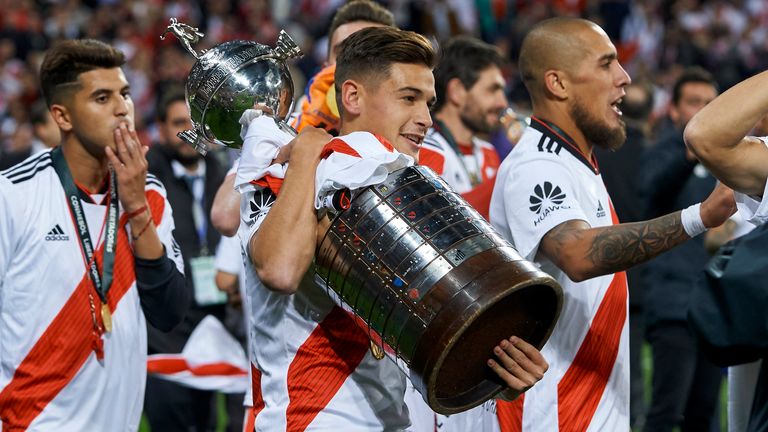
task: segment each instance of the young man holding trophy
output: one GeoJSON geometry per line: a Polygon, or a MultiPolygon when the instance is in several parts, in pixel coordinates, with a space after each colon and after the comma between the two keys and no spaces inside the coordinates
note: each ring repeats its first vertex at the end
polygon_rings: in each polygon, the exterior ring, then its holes
{"type": "MultiPolygon", "coordinates": [[[[243,198],[240,234],[247,261],[246,280],[251,301],[250,333],[254,338],[252,357],[253,367],[255,422],[256,430],[330,429],[355,430],[402,430],[410,426],[408,411],[403,401],[405,378],[394,362],[380,359],[365,333],[360,330],[353,317],[335,304],[324,290],[307,277],[313,270],[316,249],[330,225],[328,217],[318,217],[314,184],[317,168],[332,137],[320,129],[305,128],[290,145],[289,164],[282,181],[247,193],[243,198]]],[[[428,41],[420,35],[387,27],[376,27],[358,31],[342,43],[335,74],[336,99],[341,116],[341,138],[353,135],[369,143],[415,159],[431,121],[429,109],[435,98],[433,68],[435,55],[428,41]]],[[[516,337],[499,342],[487,364],[508,386],[505,396],[516,397],[541,379],[548,364],[534,347],[516,337]]],[[[331,141],[336,152],[355,153],[353,138],[331,141]]]]}

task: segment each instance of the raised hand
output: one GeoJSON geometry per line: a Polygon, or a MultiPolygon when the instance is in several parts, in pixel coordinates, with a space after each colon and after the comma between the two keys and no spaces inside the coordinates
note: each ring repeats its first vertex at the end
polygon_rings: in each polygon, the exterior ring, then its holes
{"type": "Polygon", "coordinates": [[[120,202],[126,212],[134,212],[147,204],[145,194],[145,187],[148,164],[146,158],[148,147],[142,145],[133,126],[122,123],[115,129],[114,134],[117,152],[108,146],[105,151],[108,159],[116,175],[120,202]]]}

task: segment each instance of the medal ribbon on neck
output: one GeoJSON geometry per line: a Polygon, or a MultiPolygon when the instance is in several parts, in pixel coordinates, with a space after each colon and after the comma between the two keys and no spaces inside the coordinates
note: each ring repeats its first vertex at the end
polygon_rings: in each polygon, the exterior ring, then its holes
{"type": "MultiPolygon", "coordinates": [[[[102,259],[102,271],[100,275],[95,258],[95,252],[79,193],[60,147],[51,151],[52,163],[64,189],[68,204],[76,223],[76,232],[84,254],[87,270],[95,290],[101,301],[101,314],[103,329],[97,323],[95,306],[91,303],[91,310],[94,320],[95,329],[98,333],[99,343],[103,333],[112,331],[112,318],[107,299],[107,294],[112,284],[118,234],[118,196],[115,172],[110,168],[108,207],[106,219],[106,235],[102,259]]],[[[103,357],[102,344],[96,343],[97,356],[103,357]]]]}

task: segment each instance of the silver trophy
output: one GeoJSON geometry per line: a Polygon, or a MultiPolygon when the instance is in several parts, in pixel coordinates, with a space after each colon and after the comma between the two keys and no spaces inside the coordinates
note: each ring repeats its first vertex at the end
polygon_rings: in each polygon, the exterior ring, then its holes
{"type": "Polygon", "coordinates": [[[161,39],[169,32],[175,34],[186,50],[198,58],[186,80],[185,92],[193,127],[177,135],[202,154],[206,154],[212,143],[240,150],[243,144],[239,121],[244,111],[258,105],[265,106],[281,129],[296,134],[284,121],[291,112],[294,90],[293,83],[286,64],[287,59],[297,58],[303,55],[298,47],[285,31],[281,31],[275,48],[250,41],[241,40],[224,42],[206,51],[196,52],[192,46],[204,36],[195,28],[171,18],[169,25],[163,33],[161,39]]]}
{"type": "Polygon", "coordinates": [[[442,414],[455,414],[481,404],[507,387],[486,365],[497,343],[514,334],[540,349],[551,335],[562,308],[562,289],[556,280],[525,259],[474,209],[429,168],[414,166],[393,172],[381,183],[354,192],[348,207],[335,216],[316,253],[315,280],[340,306],[360,317],[356,321],[371,338],[371,351],[376,358],[388,357],[399,365],[433,410],[442,414]]]}

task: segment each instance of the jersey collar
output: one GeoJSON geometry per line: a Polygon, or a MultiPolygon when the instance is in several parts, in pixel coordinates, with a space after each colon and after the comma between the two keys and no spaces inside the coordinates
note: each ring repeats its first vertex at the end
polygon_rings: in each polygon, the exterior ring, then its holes
{"type": "Polygon", "coordinates": [[[587,158],[585,154],[580,150],[571,137],[554,124],[546,120],[541,119],[531,115],[531,120],[530,127],[532,127],[549,138],[561,144],[561,146],[571,153],[574,157],[589,168],[594,174],[599,175],[600,171],[594,153],[592,154],[591,158],[587,158]]]}

